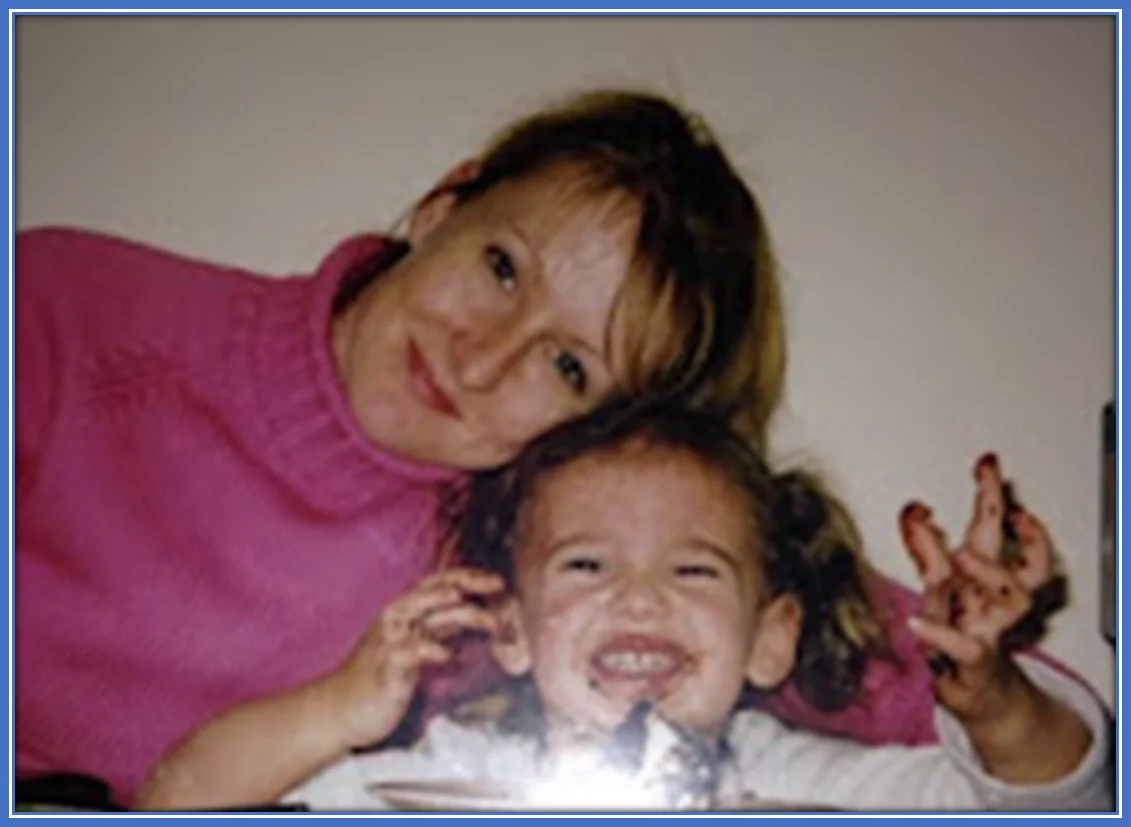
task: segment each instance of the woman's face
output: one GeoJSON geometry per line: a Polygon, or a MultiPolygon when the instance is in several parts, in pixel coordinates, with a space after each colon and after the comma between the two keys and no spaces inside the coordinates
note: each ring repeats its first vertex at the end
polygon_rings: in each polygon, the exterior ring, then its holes
{"type": "Polygon", "coordinates": [[[377,445],[416,460],[465,469],[486,469],[511,460],[527,442],[557,424],[593,409],[616,384],[609,326],[615,301],[630,269],[640,208],[623,193],[595,194],[565,167],[498,185],[478,198],[458,206],[449,194],[425,202],[410,233],[414,251],[378,280],[334,322],[333,344],[340,375],[353,410],[364,431],[377,445]]]}

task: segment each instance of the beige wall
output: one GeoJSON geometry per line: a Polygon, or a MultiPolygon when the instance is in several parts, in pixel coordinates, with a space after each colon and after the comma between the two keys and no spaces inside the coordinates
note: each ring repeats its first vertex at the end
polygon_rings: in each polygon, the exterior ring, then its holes
{"type": "Polygon", "coordinates": [[[309,268],[334,240],[356,229],[386,225],[501,120],[553,94],[588,84],[645,84],[686,98],[711,121],[764,200],[786,266],[793,358],[789,399],[779,434],[790,455],[818,459],[857,510],[874,559],[902,579],[912,574],[898,547],[894,515],[910,496],[926,498],[957,531],[968,512],[968,465],[983,448],[996,447],[1018,478],[1026,501],[1045,515],[1059,540],[1077,599],[1056,627],[1049,647],[1112,695],[1112,654],[1096,633],[1099,407],[1114,394],[1113,23],[1103,19],[419,19],[24,19],[17,22],[17,219],[19,226],[64,222],[102,228],[232,263],[289,273],[309,268]]]}

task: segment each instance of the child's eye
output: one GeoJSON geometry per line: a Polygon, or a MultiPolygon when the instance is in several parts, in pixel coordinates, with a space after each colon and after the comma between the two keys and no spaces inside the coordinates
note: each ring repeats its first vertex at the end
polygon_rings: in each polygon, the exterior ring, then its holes
{"type": "Polygon", "coordinates": [[[566,571],[573,571],[589,573],[599,573],[603,568],[601,561],[591,558],[572,558],[563,562],[562,569],[566,571]]]}
{"type": "Polygon", "coordinates": [[[560,351],[554,358],[554,368],[575,393],[582,395],[587,390],[588,379],[586,371],[580,360],[568,351],[560,351]]]}
{"type": "Polygon", "coordinates": [[[517,269],[511,256],[502,248],[496,245],[488,245],[485,251],[485,258],[488,265],[496,279],[505,290],[512,291],[517,285],[517,269]]]}
{"type": "Polygon", "coordinates": [[[676,567],[676,574],[680,577],[701,577],[713,579],[720,579],[721,573],[716,567],[703,564],[688,564],[676,567]]]}

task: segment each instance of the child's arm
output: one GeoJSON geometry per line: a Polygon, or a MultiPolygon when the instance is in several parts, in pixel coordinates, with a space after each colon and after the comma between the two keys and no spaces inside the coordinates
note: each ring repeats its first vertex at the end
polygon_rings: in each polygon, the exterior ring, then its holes
{"type": "Polygon", "coordinates": [[[1108,781],[1107,722],[1103,708],[1088,691],[1053,668],[1031,658],[1024,658],[1019,666],[1031,682],[1086,722],[1092,745],[1076,766],[1059,778],[1043,783],[1009,783],[988,773],[974,749],[963,725],[947,710],[937,707],[935,717],[941,743],[917,747],[893,746],[871,747],[855,742],[787,728],[768,714],[752,711],[737,713],[729,734],[743,792],[760,798],[797,804],[869,811],[1111,811],[1114,802],[1108,781]]]}
{"type": "Polygon", "coordinates": [[[355,748],[380,742],[394,730],[410,704],[422,665],[446,661],[450,652],[439,640],[463,629],[494,630],[494,615],[466,600],[465,595],[487,595],[499,591],[503,584],[496,576],[464,569],[452,569],[432,576],[388,606],[339,670],[295,690],[238,706],[212,720],[175,749],[151,774],[135,802],[135,809],[219,809],[273,802],[290,789],[355,748]]]}
{"type": "MultiPolygon", "coordinates": [[[[1015,588],[1000,567],[962,551],[953,558],[958,567],[970,573],[970,582],[958,588],[959,594],[970,594],[979,587],[995,596],[993,600],[972,594],[967,603],[980,599],[987,605],[967,608],[953,626],[923,618],[912,619],[912,630],[946,659],[936,657],[936,696],[966,731],[971,746],[987,773],[1003,781],[1018,785],[1048,783],[1062,778],[1078,766],[1090,748],[1093,736],[1078,712],[1037,686],[1015,660],[996,647],[996,637],[1009,626],[1010,606],[999,606],[998,624],[991,615],[993,603],[1006,601],[1015,588]]],[[[1013,610],[1019,619],[1027,610],[1025,598],[1018,598],[1013,610]]]]}
{"type": "Polygon", "coordinates": [[[876,748],[783,729],[764,715],[745,714],[736,719],[735,748],[750,791],[842,807],[901,809],[1111,809],[1112,799],[1107,784],[1106,715],[1097,700],[1077,682],[1035,661],[1021,668],[1008,652],[1007,634],[1030,612],[1033,594],[1052,578],[1054,560],[1050,538],[1038,519],[1013,503],[1012,514],[996,459],[987,456],[974,471],[978,488],[973,517],[961,548],[951,555],[944,536],[924,506],[908,507],[901,518],[904,538],[926,584],[924,614],[910,627],[926,646],[935,676],[934,690],[940,709],[935,713],[942,746],[918,748],[876,748]],[[1017,535],[1012,555],[1002,555],[1004,520],[1017,535]]]}
{"type": "Polygon", "coordinates": [[[935,692],[938,699],[965,728],[973,748],[988,774],[1013,784],[1045,783],[1062,777],[1077,767],[1091,744],[1091,733],[1076,713],[1035,685],[1009,656],[1007,637],[1033,609],[1033,595],[1052,579],[1055,561],[1051,539],[1041,522],[1009,497],[995,456],[987,455],[977,465],[974,473],[977,489],[973,516],[960,549],[950,554],[944,536],[924,506],[908,507],[902,516],[902,533],[924,581],[926,591],[923,617],[913,618],[909,628],[926,645],[936,677],[935,692]],[[1010,554],[1003,553],[1007,529],[1014,543],[1010,554]]]}

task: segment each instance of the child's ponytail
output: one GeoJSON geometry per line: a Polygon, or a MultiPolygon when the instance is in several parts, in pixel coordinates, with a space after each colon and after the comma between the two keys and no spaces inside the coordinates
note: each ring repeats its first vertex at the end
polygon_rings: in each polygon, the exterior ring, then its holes
{"type": "Polygon", "coordinates": [[[770,562],[770,577],[777,591],[795,594],[803,605],[803,621],[793,682],[806,701],[825,711],[835,711],[850,705],[858,696],[869,658],[887,652],[885,634],[870,602],[866,581],[867,573],[857,532],[846,507],[826,491],[818,476],[802,471],[792,471],[774,476],[773,535],[771,542],[776,552],[770,562]]]}

